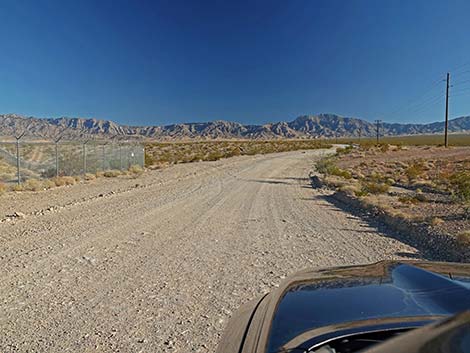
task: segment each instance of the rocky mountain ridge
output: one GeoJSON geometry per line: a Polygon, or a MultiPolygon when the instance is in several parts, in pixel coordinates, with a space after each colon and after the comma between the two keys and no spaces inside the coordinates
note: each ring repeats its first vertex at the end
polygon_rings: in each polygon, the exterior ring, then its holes
{"type": "MultiPolygon", "coordinates": [[[[279,122],[260,125],[246,125],[231,121],[217,120],[209,122],[185,123],[160,126],[134,126],[122,125],[109,120],[102,120],[90,118],[58,118],[46,119],[31,117],[26,117],[13,114],[2,114],[0,118],[0,136],[7,137],[12,137],[26,131],[28,138],[49,139],[54,139],[60,136],[69,140],[91,138],[148,139],[174,140],[189,139],[245,139],[300,138],[341,137],[376,136],[376,125],[363,119],[339,116],[334,114],[307,115],[301,116],[290,122],[279,122]]],[[[444,121],[426,124],[414,124],[382,123],[381,128],[381,135],[395,136],[400,135],[429,134],[441,133],[444,129],[444,121]]],[[[470,133],[470,115],[449,120],[449,132],[455,132],[470,133]]]]}

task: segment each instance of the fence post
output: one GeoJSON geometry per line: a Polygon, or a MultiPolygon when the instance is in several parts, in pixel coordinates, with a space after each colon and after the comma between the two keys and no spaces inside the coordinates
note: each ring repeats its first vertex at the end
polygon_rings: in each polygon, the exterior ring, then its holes
{"type": "Polygon", "coordinates": [[[144,144],[142,149],[143,153],[142,162],[143,160],[142,168],[145,168],[146,164],[145,166],[145,144],[144,144]]]}
{"type": "Polygon", "coordinates": [[[102,147],[102,170],[104,173],[105,169],[105,148],[106,144],[103,144],[102,147]]]}
{"type": "Polygon", "coordinates": [[[56,140],[55,145],[55,161],[56,173],[56,177],[59,177],[59,167],[58,150],[58,143],[56,140]]]}
{"type": "Polygon", "coordinates": [[[87,158],[86,149],[86,145],[88,142],[88,140],[83,143],[83,175],[85,175],[87,171],[87,158]]]}
{"type": "Polygon", "coordinates": [[[118,146],[119,148],[119,154],[120,168],[121,172],[123,170],[122,157],[122,146],[119,142],[118,146]]]}
{"type": "Polygon", "coordinates": [[[17,183],[19,186],[21,182],[20,169],[20,153],[19,142],[20,138],[16,138],[16,152],[17,176],[17,183]]]}

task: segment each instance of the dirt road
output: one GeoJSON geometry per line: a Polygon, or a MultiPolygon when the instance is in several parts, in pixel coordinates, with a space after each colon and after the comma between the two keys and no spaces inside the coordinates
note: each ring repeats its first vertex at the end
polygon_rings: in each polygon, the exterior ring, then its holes
{"type": "Polygon", "coordinates": [[[145,352],[213,352],[229,316],[238,306],[277,285],[288,274],[307,267],[370,262],[416,252],[413,248],[380,234],[366,224],[325,201],[322,193],[309,187],[308,173],[321,151],[309,151],[249,157],[239,157],[221,161],[178,165],[165,170],[150,172],[137,179],[98,180],[88,185],[79,185],[38,193],[10,194],[0,197],[0,267],[0,351],[145,352]],[[7,220],[4,216],[17,211],[27,214],[25,218],[7,220]]]}

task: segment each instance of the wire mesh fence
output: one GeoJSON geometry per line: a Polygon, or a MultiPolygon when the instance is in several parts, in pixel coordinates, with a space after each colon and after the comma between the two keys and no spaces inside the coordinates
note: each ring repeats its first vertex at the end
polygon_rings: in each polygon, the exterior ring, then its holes
{"type": "Polygon", "coordinates": [[[126,170],[135,165],[144,167],[145,146],[141,143],[116,143],[80,142],[35,142],[18,140],[16,141],[0,141],[0,181],[6,183],[20,183],[29,179],[44,179],[59,176],[68,176],[83,175],[87,173],[96,173],[100,171],[115,170],[126,170]]]}

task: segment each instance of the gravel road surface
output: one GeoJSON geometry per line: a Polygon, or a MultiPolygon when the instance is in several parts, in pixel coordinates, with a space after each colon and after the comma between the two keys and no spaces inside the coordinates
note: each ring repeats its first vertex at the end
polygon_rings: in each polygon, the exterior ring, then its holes
{"type": "Polygon", "coordinates": [[[364,263],[416,253],[415,249],[379,233],[362,221],[327,202],[322,191],[311,189],[308,177],[314,163],[324,151],[313,151],[238,157],[220,161],[183,164],[159,171],[151,171],[136,179],[124,178],[96,180],[87,185],[78,185],[37,193],[5,194],[0,199],[0,352],[41,352],[213,352],[230,315],[242,304],[278,285],[285,276],[307,267],[364,263]],[[24,218],[6,217],[15,212],[26,214],[24,218]]]}

